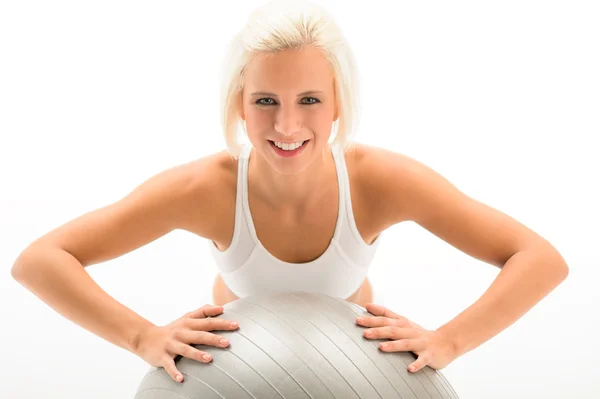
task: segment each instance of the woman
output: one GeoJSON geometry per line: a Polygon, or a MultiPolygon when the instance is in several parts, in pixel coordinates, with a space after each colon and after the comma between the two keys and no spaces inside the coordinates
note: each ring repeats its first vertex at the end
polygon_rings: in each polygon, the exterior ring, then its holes
{"type": "Polygon", "coordinates": [[[239,297],[279,290],[307,290],[342,297],[366,307],[373,316],[356,321],[365,328],[365,338],[390,339],[379,347],[385,351],[411,351],[419,356],[408,368],[414,373],[427,365],[438,370],[508,327],[564,280],[569,270],[562,257],[547,241],[506,215],[466,196],[433,170],[401,154],[352,142],[357,107],[356,74],[351,53],[333,18],[317,6],[298,2],[270,4],[256,11],[232,43],[227,59],[223,92],[223,121],[227,150],[165,171],[144,182],[122,200],[88,213],[44,235],[24,249],[11,270],[15,278],[65,317],[118,346],[131,351],[153,366],[163,366],[174,380],[183,381],[173,359],[179,355],[205,362],[211,361],[209,354],[191,347],[191,343],[226,347],[228,342],[212,331],[237,329],[237,322],[207,317],[223,313],[222,305],[239,297]],[[392,225],[411,220],[471,256],[502,268],[496,280],[480,299],[454,319],[432,332],[378,304],[373,304],[373,292],[366,274],[382,233],[392,225]],[[119,257],[176,229],[184,229],[207,239],[220,271],[213,288],[214,306],[206,305],[164,326],[156,326],[107,295],[84,271],[84,267],[119,257]],[[238,134],[240,121],[252,145],[240,146],[238,134]]]}

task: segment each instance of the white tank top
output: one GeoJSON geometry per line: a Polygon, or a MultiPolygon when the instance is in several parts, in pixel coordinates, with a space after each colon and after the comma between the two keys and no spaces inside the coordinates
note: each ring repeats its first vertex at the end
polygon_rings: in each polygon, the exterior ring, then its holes
{"type": "Polygon", "coordinates": [[[213,241],[209,241],[211,251],[224,282],[235,295],[241,298],[253,295],[273,293],[279,291],[294,291],[317,292],[340,298],[348,298],[358,290],[367,276],[369,267],[380,241],[381,233],[370,246],[361,237],[356,227],[352,208],[348,176],[343,151],[337,146],[332,147],[332,152],[335,162],[339,195],[339,205],[337,221],[333,237],[324,253],[315,260],[304,263],[291,263],[285,262],[271,255],[258,239],[248,204],[248,165],[252,145],[246,144],[239,158],[234,230],[231,245],[224,251],[220,251],[213,241]]]}

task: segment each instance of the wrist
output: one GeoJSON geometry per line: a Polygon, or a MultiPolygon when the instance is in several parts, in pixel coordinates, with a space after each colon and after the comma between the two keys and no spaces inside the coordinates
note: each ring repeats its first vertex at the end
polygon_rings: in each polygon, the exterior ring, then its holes
{"type": "Polygon", "coordinates": [[[129,333],[127,341],[127,350],[134,354],[139,355],[139,351],[140,343],[145,332],[152,328],[156,326],[149,321],[145,321],[137,326],[129,333]]]}
{"type": "Polygon", "coordinates": [[[443,326],[435,330],[443,336],[448,348],[448,349],[451,354],[453,360],[459,357],[463,354],[463,349],[462,344],[460,340],[460,336],[455,331],[450,329],[445,326],[443,326]]]}

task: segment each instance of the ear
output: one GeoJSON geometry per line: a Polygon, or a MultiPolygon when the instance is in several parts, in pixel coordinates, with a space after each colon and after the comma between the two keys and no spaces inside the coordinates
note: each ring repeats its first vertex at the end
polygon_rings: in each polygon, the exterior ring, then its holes
{"type": "Polygon", "coordinates": [[[335,88],[335,81],[334,79],[333,94],[333,101],[334,105],[333,114],[333,122],[337,121],[337,120],[340,115],[340,103],[338,100],[337,90],[335,88]]]}
{"type": "Polygon", "coordinates": [[[338,80],[334,78],[333,96],[334,98],[334,111],[333,122],[334,122],[338,119],[339,115],[339,108],[340,106],[337,93],[336,84],[336,80],[338,80]]]}
{"type": "Polygon", "coordinates": [[[237,107],[239,115],[240,118],[244,121],[246,120],[245,117],[243,106],[243,91],[240,91],[237,97],[237,107]]]}

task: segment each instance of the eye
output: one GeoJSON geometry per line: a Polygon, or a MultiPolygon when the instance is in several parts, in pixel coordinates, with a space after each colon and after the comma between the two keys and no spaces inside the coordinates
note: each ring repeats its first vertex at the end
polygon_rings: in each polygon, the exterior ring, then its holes
{"type": "Polygon", "coordinates": [[[261,101],[265,100],[268,100],[273,101],[273,99],[271,98],[261,98],[256,101],[256,104],[263,105],[270,105],[273,103],[265,103],[261,101]]]}
{"type": "MultiPolygon", "coordinates": [[[[274,105],[276,104],[272,98],[259,98],[255,103],[259,105],[274,105]]],[[[315,104],[320,102],[321,101],[316,98],[312,97],[305,97],[301,100],[309,100],[309,102],[301,102],[306,105],[310,105],[315,104]]]]}
{"type": "Polygon", "coordinates": [[[303,101],[305,99],[314,100],[314,102],[306,103],[304,104],[315,104],[319,102],[320,102],[317,98],[311,97],[305,97],[304,99],[303,97],[303,101]]]}

